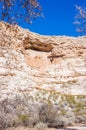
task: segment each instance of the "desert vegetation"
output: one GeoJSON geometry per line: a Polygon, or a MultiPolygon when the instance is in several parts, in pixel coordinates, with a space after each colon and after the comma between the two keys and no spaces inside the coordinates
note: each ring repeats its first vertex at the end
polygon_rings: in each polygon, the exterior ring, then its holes
{"type": "Polygon", "coordinates": [[[0,102],[0,129],[10,127],[16,126],[14,127],[21,126],[26,126],[31,128],[35,127],[38,130],[43,130],[48,127],[59,128],[65,127],[69,125],[72,125],[76,123],[86,123],[86,98],[85,96],[75,95],[77,96],[71,95],[62,95],[62,94],[49,91],[42,90],[38,90],[35,94],[35,96],[33,97],[29,96],[29,93],[24,93],[22,100],[21,97],[17,95],[15,99],[13,100],[9,99],[3,100],[5,101],[0,102]]]}

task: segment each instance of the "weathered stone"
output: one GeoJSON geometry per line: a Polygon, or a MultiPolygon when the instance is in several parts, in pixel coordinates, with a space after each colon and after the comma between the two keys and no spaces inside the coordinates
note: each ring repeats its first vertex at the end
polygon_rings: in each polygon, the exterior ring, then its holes
{"type": "MultiPolygon", "coordinates": [[[[2,123],[6,126],[18,123],[16,119],[16,118],[20,117],[21,117],[23,121],[18,122],[20,123],[24,123],[24,118],[26,121],[27,117],[28,111],[29,106],[32,110],[32,107],[28,105],[33,102],[41,104],[39,103],[47,102],[50,104],[54,104],[59,105],[60,109],[63,108],[67,113],[67,111],[72,112],[76,115],[73,119],[71,116],[72,122],[77,119],[78,123],[82,118],[85,123],[86,121],[86,85],[86,36],[79,37],[57,36],[44,36],[34,33],[33,33],[28,30],[23,29],[20,27],[16,25],[11,25],[7,23],[3,22],[0,22],[0,128],[2,123]],[[13,115],[15,118],[13,119],[12,120],[13,115]],[[18,115],[22,113],[24,114],[20,115],[18,115]],[[11,124],[9,123],[11,120],[11,124]],[[9,118],[9,120],[6,119],[9,118]]],[[[68,121],[69,116],[68,118],[65,114],[66,121],[68,121]]],[[[63,109],[62,110],[63,114],[64,112],[63,109]]],[[[33,107],[35,108],[38,106],[34,107],[34,104],[33,107]]],[[[28,119],[26,122],[28,123],[28,119]]],[[[39,109],[38,107],[37,110],[39,109]]],[[[61,109],[60,112],[61,114],[61,109]]]]}
{"type": "Polygon", "coordinates": [[[86,94],[86,38],[85,36],[81,37],[77,37],[57,36],[44,36],[25,30],[21,28],[16,25],[9,25],[8,23],[0,22],[0,80],[1,88],[3,88],[3,83],[7,86],[8,86],[6,91],[12,89],[12,91],[16,89],[16,91],[21,90],[29,90],[29,85],[32,89],[38,86],[40,90],[41,89],[51,90],[63,93],[70,94],[86,94]]]}
{"type": "Polygon", "coordinates": [[[23,45],[25,49],[30,49],[43,52],[48,52],[52,51],[53,47],[50,43],[47,44],[42,42],[38,39],[37,39],[33,42],[34,41],[30,41],[29,37],[26,37],[23,42],[23,45]]]}

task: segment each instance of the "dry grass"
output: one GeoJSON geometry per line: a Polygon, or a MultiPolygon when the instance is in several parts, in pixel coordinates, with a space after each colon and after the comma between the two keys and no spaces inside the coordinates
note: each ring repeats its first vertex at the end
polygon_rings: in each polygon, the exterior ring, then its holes
{"type": "MultiPolygon", "coordinates": [[[[14,127],[6,129],[7,130],[37,130],[34,128],[30,128],[21,126],[21,127],[14,128],[14,127]]],[[[54,128],[48,128],[45,130],[57,130],[54,128]]]]}
{"type": "MultiPolygon", "coordinates": [[[[71,126],[66,128],[60,129],[57,130],[66,130],[68,129],[73,130],[73,129],[76,130],[86,130],[86,125],[79,125],[81,126],[77,125],[78,126],[71,126]]],[[[37,130],[35,128],[31,128],[20,126],[22,127],[12,128],[14,127],[6,129],[7,130],[37,130]]],[[[55,128],[48,128],[45,130],[56,130],[55,128]]]]}

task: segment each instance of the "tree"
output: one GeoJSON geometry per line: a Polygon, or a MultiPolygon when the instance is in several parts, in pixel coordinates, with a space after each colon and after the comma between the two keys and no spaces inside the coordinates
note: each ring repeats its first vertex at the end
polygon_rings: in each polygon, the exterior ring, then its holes
{"type": "Polygon", "coordinates": [[[77,13],[75,17],[75,22],[74,22],[77,26],[77,31],[80,32],[85,33],[86,35],[86,0],[82,3],[84,4],[80,6],[81,5],[76,5],[77,13]]]}
{"type": "Polygon", "coordinates": [[[32,20],[41,15],[41,11],[42,9],[39,2],[36,0],[0,0],[0,19],[6,21],[10,23],[18,23],[20,19],[21,20],[22,20],[28,23],[31,23],[32,21],[32,20]]]}

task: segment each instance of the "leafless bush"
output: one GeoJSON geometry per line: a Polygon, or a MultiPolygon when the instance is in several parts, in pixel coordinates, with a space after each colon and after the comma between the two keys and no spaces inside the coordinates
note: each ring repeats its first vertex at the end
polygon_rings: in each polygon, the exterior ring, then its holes
{"type": "MultiPolygon", "coordinates": [[[[66,101],[63,101],[60,103],[56,105],[52,103],[49,102],[45,103],[41,103],[29,102],[29,100],[25,98],[22,98],[22,99],[18,96],[14,98],[16,99],[7,99],[3,101],[0,102],[0,128],[23,125],[24,126],[32,127],[37,126],[35,127],[39,129],[37,130],[41,130],[44,129],[45,125],[43,124],[45,124],[49,127],[60,128],[68,125],[72,125],[73,123],[78,122],[86,121],[86,115],[80,115],[81,109],[82,107],[80,108],[81,105],[79,104],[77,110],[76,107],[77,103],[73,102],[71,98],[71,106],[67,105],[66,101]],[[76,113],[74,113],[74,110],[76,110],[76,113]],[[66,108],[65,106],[66,104],[66,108]]],[[[70,102],[69,103],[70,105],[70,102]]],[[[85,114],[85,111],[84,112],[85,114]]]]}
{"type": "Polygon", "coordinates": [[[47,125],[45,123],[41,122],[39,122],[39,123],[35,125],[36,130],[46,130],[47,129],[47,125]]]}

